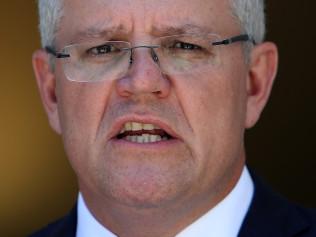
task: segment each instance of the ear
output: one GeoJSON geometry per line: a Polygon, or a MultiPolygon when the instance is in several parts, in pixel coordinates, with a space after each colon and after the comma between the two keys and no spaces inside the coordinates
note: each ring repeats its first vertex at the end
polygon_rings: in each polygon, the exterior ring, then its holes
{"type": "Polygon", "coordinates": [[[40,94],[43,105],[46,112],[48,116],[49,122],[52,128],[59,134],[61,134],[61,128],[59,119],[57,99],[56,92],[56,80],[49,61],[49,56],[45,51],[41,49],[36,51],[33,53],[32,62],[35,75],[40,94]]]}
{"type": "Polygon", "coordinates": [[[246,116],[245,127],[248,128],[254,126],[259,119],[262,111],[268,100],[276,74],[277,70],[278,60],[278,53],[276,45],[270,42],[265,42],[261,44],[256,46],[255,46],[251,53],[250,58],[250,63],[248,76],[247,83],[247,111],[246,116]]]}

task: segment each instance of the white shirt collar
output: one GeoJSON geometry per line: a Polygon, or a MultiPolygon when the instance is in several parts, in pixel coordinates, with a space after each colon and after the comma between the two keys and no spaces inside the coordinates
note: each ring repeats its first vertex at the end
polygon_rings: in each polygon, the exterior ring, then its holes
{"type": "Polygon", "coordinates": [[[231,192],[219,203],[217,205],[196,221],[187,227],[175,237],[183,237],[206,236],[233,237],[237,236],[250,205],[253,195],[254,191],[254,187],[253,182],[248,171],[246,167],[245,167],[239,180],[231,192]]]}
{"type": "Polygon", "coordinates": [[[97,221],[87,207],[81,193],[79,193],[77,209],[77,213],[78,217],[77,220],[77,224],[76,237],[117,237],[107,229],[100,223],[97,221]]]}
{"type": "MultiPolygon", "coordinates": [[[[227,237],[233,237],[237,236],[250,205],[254,191],[254,184],[246,167],[244,167],[241,177],[231,192],[219,203],[213,208],[178,234],[175,236],[178,237],[214,236],[227,237]]],[[[108,230],[95,219],[87,207],[82,197],[81,193],[79,193],[78,204],[78,213],[77,232],[76,237],[117,237],[108,230]]]]}

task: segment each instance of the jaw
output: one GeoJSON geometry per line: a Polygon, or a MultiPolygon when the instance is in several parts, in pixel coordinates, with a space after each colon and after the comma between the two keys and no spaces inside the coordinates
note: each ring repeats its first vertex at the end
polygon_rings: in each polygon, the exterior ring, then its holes
{"type": "MultiPolygon", "coordinates": [[[[116,193],[117,190],[112,190],[114,195],[119,194],[121,197],[115,196],[91,195],[91,191],[84,192],[84,196],[87,197],[89,208],[98,220],[119,236],[160,236],[174,236],[213,207],[227,195],[237,182],[243,166],[242,162],[239,163],[240,170],[231,170],[232,180],[227,177],[226,184],[222,183],[226,188],[220,191],[223,187],[218,187],[217,190],[209,191],[208,195],[192,196],[188,189],[189,185],[176,195],[172,196],[172,186],[169,184],[170,189],[163,191],[164,187],[163,183],[155,182],[151,179],[153,175],[157,175],[154,169],[141,170],[146,167],[141,167],[140,172],[144,176],[132,180],[126,183],[126,180],[120,179],[124,182],[125,188],[120,193],[116,193]],[[139,185],[142,181],[144,185],[139,185]],[[160,193],[160,197],[156,194],[160,193]],[[166,199],[167,196],[171,199],[166,199]]],[[[184,173],[179,173],[180,177],[186,178],[184,173]]]]}

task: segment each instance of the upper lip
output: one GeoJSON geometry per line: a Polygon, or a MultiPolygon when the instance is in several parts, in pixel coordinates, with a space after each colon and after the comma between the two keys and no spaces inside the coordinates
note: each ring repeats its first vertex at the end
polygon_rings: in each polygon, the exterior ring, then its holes
{"type": "Polygon", "coordinates": [[[134,122],[146,124],[152,124],[158,126],[171,136],[172,138],[179,139],[179,135],[164,121],[160,118],[150,116],[146,115],[147,116],[132,115],[128,115],[130,116],[124,116],[120,118],[115,119],[115,121],[112,126],[109,133],[109,138],[112,139],[116,137],[120,132],[124,126],[125,123],[130,122],[134,122]]]}

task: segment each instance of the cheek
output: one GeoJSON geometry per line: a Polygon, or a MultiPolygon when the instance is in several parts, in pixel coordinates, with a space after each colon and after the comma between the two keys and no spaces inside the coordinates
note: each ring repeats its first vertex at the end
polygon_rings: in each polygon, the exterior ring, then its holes
{"type": "Polygon", "coordinates": [[[109,94],[110,86],[105,83],[91,83],[89,84],[85,83],[71,82],[66,79],[61,79],[57,85],[58,97],[57,95],[58,104],[58,108],[64,143],[66,151],[70,159],[81,159],[88,154],[97,135],[98,129],[102,120],[103,115],[107,107],[107,103],[109,94]]]}
{"type": "MultiPolygon", "coordinates": [[[[206,152],[211,149],[214,152],[223,152],[230,145],[237,142],[240,138],[243,129],[245,109],[244,83],[241,78],[244,78],[240,70],[225,72],[224,70],[216,73],[202,74],[202,73],[194,75],[188,80],[184,79],[186,83],[179,83],[179,95],[185,115],[191,126],[194,132],[194,139],[192,139],[197,153],[202,152],[206,152]]],[[[197,154],[200,156],[204,154],[197,154]]]]}

